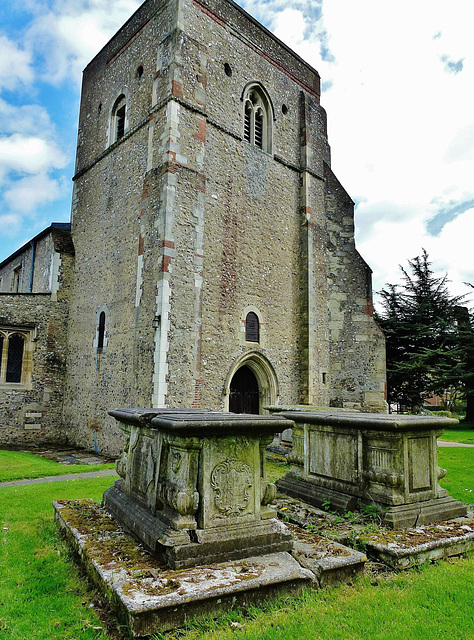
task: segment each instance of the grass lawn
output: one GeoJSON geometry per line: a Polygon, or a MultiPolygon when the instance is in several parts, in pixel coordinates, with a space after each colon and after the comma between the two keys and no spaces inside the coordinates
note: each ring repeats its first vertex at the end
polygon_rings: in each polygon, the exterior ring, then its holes
{"type": "MultiPolygon", "coordinates": [[[[445,640],[474,640],[474,580],[474,553],[467,557],[397,574],[392,572],[364,578],[352,586],[342,586],[318,592],[309,590],[302,598],[273,601],[244,613],[233,611],[217,620],[191,624],[188,629],[165,635],[157,634],[156,638],[195,640],[365,640],[426,640],[439,637],[445,640]]],[[[112,476],[35,485],[0,488],[0,637],[5,640],[118,640],[118,623],[107,631],[97,617],[93,591],[76,567],[53,522],[52,499],[90,498],[100,501],[103,492],[114,481],[112,476]]],[[[440,464],[450,470],[443,483],[455,497],[463,497],[464,488],[472,487],[474,449],[441,449],[440,464]]],[[[269,477],[278,477],[286,468],[279,463],[270,465],[269,477]]],[[[122,626],[119,637],[129,638],[122,626]]]]}
{"type": "Polygon", "coordinates": [[[474,503],[474,448],[460,448],[438,447],[438,464],[443,468],[447,469],[447,475],[440,482],[441,486],[447,489],[450,495],[455,498],[464,502],[470,503],[474,503]]]}
{"type": "Polygon", "coordinates": [[[94,471],[103,469],[114,468],[114,463],[109,464],[91,465],[83,464],[65,465],[30,453],[13,451],[0,450],[0,482],[8,481],[25,478],[35,478],[87,471],[94,471]]]}
{"type": "Polygon", "coordinates": [[[447,429],[438,439],[442,440],[462,443],[465,444],[474,444],[474,429],[447,429]]]}
{"type": "Polygon", "coordinates": [[[71,558],[68,550],[59,535],[53,520],[52,500],[89,497],[99,501],[104,491],[113,481],[113,476],[101,478],[62,481],[36,485],[0,488],[0,609],[0,637],[4,640],[95,640],[109,638],[100,628],[101,623],[90,605],[93,597],[86,580],[80,575],[71,558]]]}

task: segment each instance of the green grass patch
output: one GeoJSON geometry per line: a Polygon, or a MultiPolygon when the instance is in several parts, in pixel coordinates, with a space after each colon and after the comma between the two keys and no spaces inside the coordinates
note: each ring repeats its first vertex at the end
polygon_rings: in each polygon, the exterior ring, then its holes
{"type": "Polygon", "coordinates": [[[0,603],[0,637],[4,640],[22,640],[33,638],[37,640],[83,640],[95,640],[109,638],[90,604],[93,597],[86,580],[80,574],[54,524],[52,502],[56,499],[71,499],[89,497],[99,501],[104,491],[113,482],[114,476],[89,479],[80,479],[26,486],[0,488],[0,603]]]}
{"type": "Polygon", "coordinates": [[[300,598],[272,601],[259,608],[252,608],[245,614],[233,612],[217,620],[190,624],[186,633],[156,634],[156,640],[264,640],[376,640],[428,640],[439,637],[445,640],[472,640],[474,619],[472,600],[474,593],[474,583],[471,578],[474,567],[474,555],[462,560],[458,559],[405,572],[376,578],[364,578],[352,586],[342,586],[320,591],[308,591],[300,598]]]}
{"type": "Polygon", "coordinates": [[[266,479],[271,482],[276,482],[280,478],[290,469],[290,465],[284,460],[270,459],[269,461],[267,458],[265,467],[266,471],[266,479]]]}
{"type": "MultiPolygon", "coordinates": [[[[342,586],[318,592],[309,590],[301,598],[273,600],[245,612],[234,610],[214,621],[209,619],[190,623],[186,629],[155,637],[170,640],[367,640],[430,640],[436,636],[447,640],[473,640],[474,554],[467,557],[400,573],[389,573],[361,579],[353,586],[342,586]]],[[[35,485],[0,488],[0,637],[4,640],[78,640],[118,640],[117,631],[106,630],[91,605],[96,596],[74,562],[53,521],[52,500],[90,498],[99,502],[105,489],[113,483],[113,477],[99,477],[92,479],[80,479],[35,485]]],[[[439,453],[439,464],[449,469],[443,484],[454,497],[469,501],[473,485],[474,450],[442,448],[439,453]]],[[[267,469],[269,480],[279,477],[288,469],[284,463],[270,462],[267,469]]],[[[120,627],[120,638],[129,638],[127,629],[120,627]]]]}
{"type": "Polygon", "coordinates": [[[474,444],[474,429],[448,429],[438,438],[441,440],[448,441],[457,442],[465,444],[474,444]]]}
{"type": "Polygon", "coordinates": [[[101,464],[97,465],[77,464],[65,465],[30,453],[13,451],[0,450],[0,482],[22,479],[28,479],[89,471],[95,471],[105,469],[113,469],[115,464],[101,464]]]}
{"type": "Polygon", "coordinates": [[[447,489],[450,495],[455,498],[464,502],[470,503],[474,503],[474,449],[470,448],[460,448],[438,447],[438,464],[447,470],[447,475],[440,482],[441,486],[447,489]]]}

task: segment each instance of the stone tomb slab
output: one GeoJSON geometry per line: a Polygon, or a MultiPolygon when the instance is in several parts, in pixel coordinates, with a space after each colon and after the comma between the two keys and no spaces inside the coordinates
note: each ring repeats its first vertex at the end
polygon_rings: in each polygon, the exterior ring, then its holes
{"type": "Polygon", "coordinates": [[[344,582],[352,582],[355,577],[363,574],[367,558],[365,554],[322,536],[306,530],[296,525],[287,524],[294,536],[293,550],[292,554],[302,566],[310,570],[315,576],[319,587],[323,588],[344,582]]]}
{"type": "Polygon", "coordinates": [[[371,557],[380,561],[394,569],[407,569],[411,567],[453,556],[461,555],[474,549],[474,517],[468,517],[427,525],[423,525],[410,529],[382,532],[365,537],[367,553],[371,557]]]}
{"type": "Polygon", "coordinates": [[[182,626],[192,617],[225,612],[234,605],[247,606],[265,598],[280,595],[297,595],[304,586],[316,586],[315,574],[303,567],[287,552],[280,552],[234,561],[203,565],[181,570],[168,569],[119,527],[107,511],[91,500],[53,502],[55,518],[70,545],[79,556],[89,575],[116,608],[120,616],[129,626],[134,636],[140,637],[182,626]]]}
{"type": "Polygon", "coordinates": [[[115,466],[120,478],[104,493],[103,504],[119,524],[131,533],[171,569],[182,569],[211,562],[221,562],[291,550],[291,536],[270,505],[276,493],[276,486],[266,479],[265,449],[276,433],[294,424],[282,417],[182,409],[124,409],[110,410],[126,436],[124,451],[115,466]]]}

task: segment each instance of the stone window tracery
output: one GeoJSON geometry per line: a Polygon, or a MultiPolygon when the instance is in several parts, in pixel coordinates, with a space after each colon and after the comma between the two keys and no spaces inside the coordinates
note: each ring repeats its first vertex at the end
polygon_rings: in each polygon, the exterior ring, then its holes
{"type": "Polygon", "coordinates": [[[263,90],[257,85],[252,85],[245,94],[244,99],[244,121],[243,125],[244,139],[251,144],[269,153],[271,152],[271,108],[268,100],[263,90]]]}

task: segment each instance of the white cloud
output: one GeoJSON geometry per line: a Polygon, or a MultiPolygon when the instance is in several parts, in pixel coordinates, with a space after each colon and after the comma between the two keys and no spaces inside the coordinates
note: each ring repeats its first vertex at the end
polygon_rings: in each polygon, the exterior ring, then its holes
{"type": "Polygon", "coordinates": [[[29,173],[27,174],[43,173],[54,168],[63,168],[66,164],[67,160],[54,142],[33,136],[26,136],[18,133],[11,136],[0,138],[0,179],[10,172],[29,173]]]}
{"type": "Polygon", "coordinates": [[[11,104],[0,98],[0,130],[3,135],[12,133],[35,134],[39,132],[43,134],[53,135],[54,128],[47,110],[39,105],[35,104],[29,104],[17,106],[11,104]]]}
{"type": "MultiPolygon", "coordinates": [[[[17,213],[8,213],[6,214],[0,214],[0,227],[2,236],[10,238],[16,236],[20,232],[22,224],[23,219],[21,215],[17,213]]],[[[13,252],[17,247],[15,246],[7,245],[9,250],[9,251],[13,252]]]]}
{"type": "Polygon", "coordinates": [[[64,181],[53,179],[45,172],[43,171],[33,175],[24,177],[11,183],[9,187],[4,190],[4,200],[6,204],[12,212],[20,212],[24,215],[33,212],[37,209],[57,200],[67,194],[68,188],[64,181]]]}
{"type": "Polygon", "coordinates": [[[33,78],[33,73],[31,55],[17,44],[2,34],[0,34],[0,90],[5,89],[12,90],[16,88],[20,85],[25,85],[31,82],[33,78]]]}
{"type": "Polygon", "coordinates": [[[110,38],[141,4],[139,0],[57,0],[53,2],[44,2],[41,10],[32,23],[26,34],[28,45],[41,62],[41,74],[43,79],[53,84],[58,84],[71,77],[80,83],[82,70],[90,60],[107,42],[110,38]]]}

